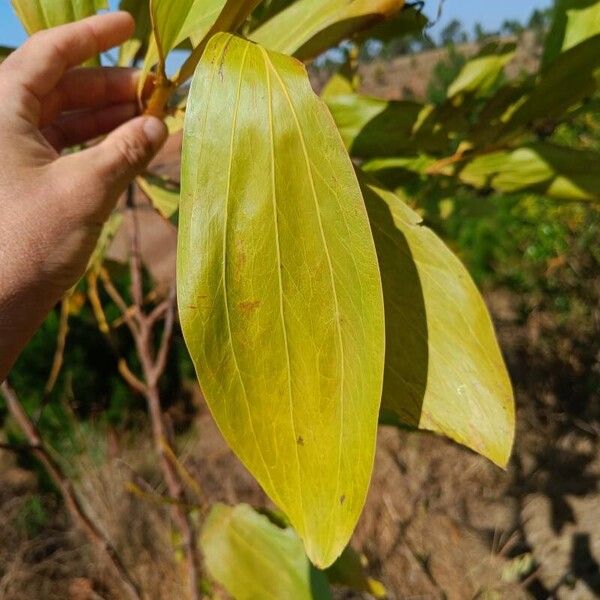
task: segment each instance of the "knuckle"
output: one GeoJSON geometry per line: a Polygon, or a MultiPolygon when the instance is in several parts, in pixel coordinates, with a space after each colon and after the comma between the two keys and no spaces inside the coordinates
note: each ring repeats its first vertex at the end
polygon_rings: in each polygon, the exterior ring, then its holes
{"type": "Polygon", "coordinates": [[[127,136],[120,136],[116,141],[116,149],[125,167],[132,168],[137,168],[146,162],[152,151],[151,145],[142,131],[138,130],[127,136]]]}

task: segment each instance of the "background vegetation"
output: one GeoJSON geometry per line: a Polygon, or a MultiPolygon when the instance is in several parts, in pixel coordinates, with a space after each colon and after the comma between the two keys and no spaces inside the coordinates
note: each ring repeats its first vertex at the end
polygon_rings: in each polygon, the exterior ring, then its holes
{"type": "MultiPolygon", "coordinates": [[[[533,192],[502,193],[488,189],[475,190],[452,179],[412,173],[401,184],[426,222],[450,244],[485,291],[516,388],[519,411],[519,437],[509,473],[499,473],[478,457],[441,439],[388,429],[380,442],[375,484],[354,545],[370,566],[353,590],[341,585],[339,598],[361,598],[386,592],[391,599],[416,594],[437,598],[591,598],[600,596],[599,560],[600,386],[600,206],[591,202],[554,201],[533,192]]],[[[168,505],[147,442],[144,400],[123,383],[117,357],[125,357],[134,370],[139,367],[132,337],[125,327],[118,328],[112,345],[98,329],[97,317],[87,301],[89,283],[83,281],[66,306],[56,308],[19,360],[11,376],[12,386],[100,523],[147,586],[152,598],[180,598],[181,544],[167,524],[168,505]],[[55,382],[50,374],[67,315],[68,331],[60,370],[55,382]]],[[[109,575],[67,520],[57,489],[34,458],[22,449],[26,442],[0,400],[0,424],[5,451],[0,452],[0,598],[117,598],[119,593],[109,575]]],[[[265,498],[224,446],[208,417],[181,334],[176,329],[173,348],[161,387],[164,405],[181,451],[180,459],[195,479],[197,511],[190,514],[200,519],[203,497],[234,503],[266,504],[265,498]]],[[[539,60],[551,13],[535,11],[528,23],[506,22],[498,32],[465,32],[458,21],[450,24],[436,41],[422,35],[364,44],[358,57],[365,93],[382,96],[391,85],[398,96],[410,96],[410,79],[390,81],[388,65],[427,52],[434,58],[425,99],[441,107],[447,99],[448,88],[472,53],[471,44],[512,36],[528,49],[526,62],[539,60]]],[[[539,131],[539,138],[576,148],[600,151],[600,112],[585,112],[550,131],[539,131]]],[[[347,47],[319,59],[313,67],[316,88],[346,59],[347,47]]],[[[116,261],[110,266],[114,284],[121,290],[130,286],[130,272],[116,261]]],[[[118,320],[121,311],[107,294],[102,297],[108,321],[118,320]]],[[[144,292],[152,293],[152,279],[147,273],[144,292]]],[[[219,597],[220,590],[205,582],[207,590],[219,597]]]]}

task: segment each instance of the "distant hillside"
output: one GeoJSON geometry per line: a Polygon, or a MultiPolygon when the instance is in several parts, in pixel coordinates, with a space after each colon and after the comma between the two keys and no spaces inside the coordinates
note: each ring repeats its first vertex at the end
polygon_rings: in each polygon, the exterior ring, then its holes
{"type": "MultiPolygon", "coordinates": [[[[448,57],[448,50],[443,48],[416,54],[401,56],[392,60],[377,60],[360,66],[359,71],[362,82],[362,92],[386,99],[425,99],[428,86],[437,64],[448,57]]],[[[532,73],[537,71],[541,58],[542,50],[533,33],[525,32],[519,39],[503,38],[505,42],[518,41],[518,53],[507,69],[507,75],[512,78],[523,72],[532,73]]],[[[473,56],[485,44],[469,43],[455,47],[457,52],[467,57],[473,56]]],[[[315,86],[318,90],[325,84],[329,73],[313,73],[315,86]]]]}

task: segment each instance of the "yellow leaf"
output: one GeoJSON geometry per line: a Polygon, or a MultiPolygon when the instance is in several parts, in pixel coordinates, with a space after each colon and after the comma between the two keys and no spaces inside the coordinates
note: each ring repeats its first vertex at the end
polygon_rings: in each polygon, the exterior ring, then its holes
{"type": "Polygon", "coordinates": [[[375,249],[361,193],[352,165],[328,110],[313,91],[302,63],[225,33],[212,38],[198,66],[189,97],[184,134],[178,263],[178,293],[181,324],[208,404],[226,440],[277,505],[285,512],[305,543],[310,559],[321,568],[330,565],[346,546],[363,507],[372,471],[383,370],[384,348],[383,302],[375,249]]]}

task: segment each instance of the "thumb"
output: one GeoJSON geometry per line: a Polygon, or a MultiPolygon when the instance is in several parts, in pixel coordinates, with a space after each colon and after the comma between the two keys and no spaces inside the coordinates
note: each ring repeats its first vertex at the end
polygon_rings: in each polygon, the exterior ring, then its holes
{"type": "Polygon", "coordinates": [[[131,120],[112,132],[98,145],[82,152],[64,157],[57,162],[72,175],[71,181],[79,187],[82,207],[89,217],[104,219],[109,215],[118,199],[135,176],[143,172],[156,154],[164,144],[168,136],[167,126],[159,119],[151,116],[143,116],[131,120]]]}

